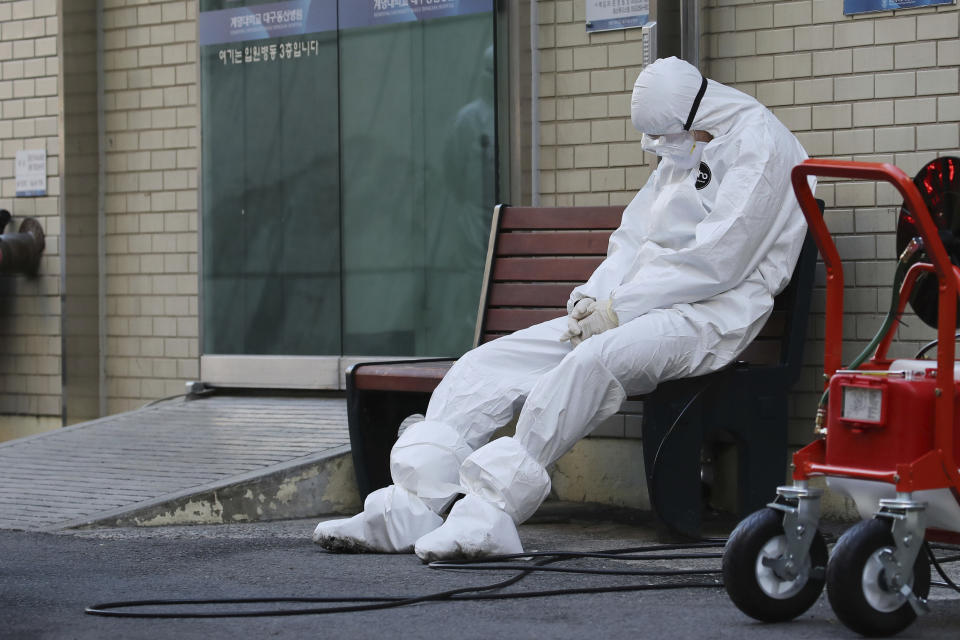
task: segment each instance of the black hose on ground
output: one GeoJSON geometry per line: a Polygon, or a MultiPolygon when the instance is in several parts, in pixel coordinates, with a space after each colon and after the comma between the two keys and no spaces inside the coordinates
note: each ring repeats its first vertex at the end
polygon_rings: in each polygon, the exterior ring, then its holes
{"type": "Polygon", "coordinates": [[[138,618],[227,618],[310,615],[367,611],[401,607],[425,602],[517,599],[569,595],[698,588],[721,588],[722,581],[717,579],[707,582],[664,582],[649,584],[617,585],[499,593],[490,593],[514,585],[536,571],[668,577],[672,576],[719,575],[721,570],[595,569],[576,567],[551,567],[555,563],[574,559],[593,558],[633,561],[647,560],[718,559],[721,553],[702,553],[654,555],[661,552],[694,549],[720,548],[726,543],[722,538],[703,542],[671,545],[653,545],[595,552],[535,552],[498,556],[467,562],[433,562],[428,567],[440,570],[507,570],[520,572],[505,580],[487,585],[466,587],[416,596],[389,596],[303,597],[153,600],[133,600],[95,604],[85,609],[86,614],[109,617],[138,618]],[[128,609],[184,607],[199,607],[211,605],[259,605],[280,603],[297,604],[323,604],[332,606],[286,609],[187,611],[182,609],[173,611],[132,611],[128,609]],[[526,558],[534,558],[530,564],[515,562],[526,558]]]}

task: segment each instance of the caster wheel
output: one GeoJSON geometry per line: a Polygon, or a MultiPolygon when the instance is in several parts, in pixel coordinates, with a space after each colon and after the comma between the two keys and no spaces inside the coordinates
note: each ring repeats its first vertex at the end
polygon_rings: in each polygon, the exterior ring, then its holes
{"type": "Polygon", "coordinates": [[[811,607],[819,597],[824,585],[823,570],[827,563],[827,547],[820,532],[816,531],[804,568],[808,570],[796,577],[778,575],[769,562],[782,557],[788,547],[783,528],[783,513],[770,508],[765,508],[751,514],[738,525],[728,540],[723,557],[722,568],[725,587],[731,599],[742,612],[762,622],[779,622],[791,620],[811,607]],[[820,570],[811,575],[814,569],[820,570]]]}
{"type": "MultiPolygon", "coordinates": [[[[842,623],[854,631],[866,636],[883,636],[895,634],[910,625],[917,616],[904,595],[889,583],[880,559],[881,553],[895,551],[890,522],[882,519],[873,519],[860,522],[845,533],[835,545],[827,570],[827,592],[833,610],[842,623]]],[[[929,560],[921,549],[909,576],[904,576],[905,582],[911,585],[914,593],[923,599],[928,596],[930,584],[929,560]]]]}

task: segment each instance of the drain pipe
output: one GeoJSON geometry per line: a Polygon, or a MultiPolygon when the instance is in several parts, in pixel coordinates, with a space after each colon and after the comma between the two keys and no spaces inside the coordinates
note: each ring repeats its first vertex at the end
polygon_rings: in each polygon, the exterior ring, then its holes
{"type": "Polygon", "coordinates": [[[531,58],[531,84],[530,89],[531,103],[531,206],[540,206],[539,153],[540,147],[539,124],[539,68],[540,70],[538,43],[538,13],[536,0],[529,1],[530,9],[530,36],[531,58]]]}
{"type": "Polygon", "coordinates": [[[98,153],[97,198],[97,247],[98,307],[98,362],[99,416],[107,416],[106,367],[107,339],[106,319],[107,311],[106,299],[107,295],[106,274],[106,216],[105,209],[106,187],[106,156],[105,75],[104,52],[105,47],[104,22],[104,0],[96,0],[96,58],[98,153]]]}
{"type": "MultiPolygon", "coordinates": [[[[39,222],[33,218],[25,218],[16,233],[0,233],[0,266],[0,273],[20,273],[30,275],[35,275],[38,269],[41,255],[45,247],[44,232],[39,222]]],[[[4,209],[0,209],[0,232],[5,228],[12,218],[10,212],[4,209]]]]}

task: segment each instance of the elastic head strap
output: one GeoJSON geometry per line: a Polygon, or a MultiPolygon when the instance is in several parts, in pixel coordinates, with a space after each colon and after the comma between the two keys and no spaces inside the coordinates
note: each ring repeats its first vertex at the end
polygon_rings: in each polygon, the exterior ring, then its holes
{"type": "Polygon", "coordinates": [[[699,106],[707,88],[708,80],[704,77],[702,77],[702,81],[698,92],[693,103],[686,122],[683,127],[684,131],[689,131],[699,107],[699,106]]]}

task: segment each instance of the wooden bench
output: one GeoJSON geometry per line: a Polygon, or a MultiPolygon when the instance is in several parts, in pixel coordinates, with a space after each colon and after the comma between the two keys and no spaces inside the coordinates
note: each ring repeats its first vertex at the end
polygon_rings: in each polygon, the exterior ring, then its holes
{"type": "MultiPolygon", "coordinates": [[[[738,507],[745,514],[769,501],[784,480],[787,451],[788,391],[799,375],[817,248],[808,235],[790,286],[776,298],[775,310],[761,334],[736,363],[722,371],[694,378],[663,383],[643,400],[642,437],[651,507],[668,526],[687,535],[698,535],[701,515],[701,449],[705,441],[719,437],[732,439],[738,450],[738,507]]],[[[530,325],[566,314],[566,305],[571,289],[588,278],[605,256],[609,235],[620,223],[623,207],[540,208],[499,206],[495,209],[475,339],[475,346],[530,325]]],[[[349,429],[358,486],[362,496],[390,483],[389,453],[404,417],[425,411],[430,395],[454,361],[449,359],[414,360],[362,363],[351,366],[346,375],[349,429]]]]}

